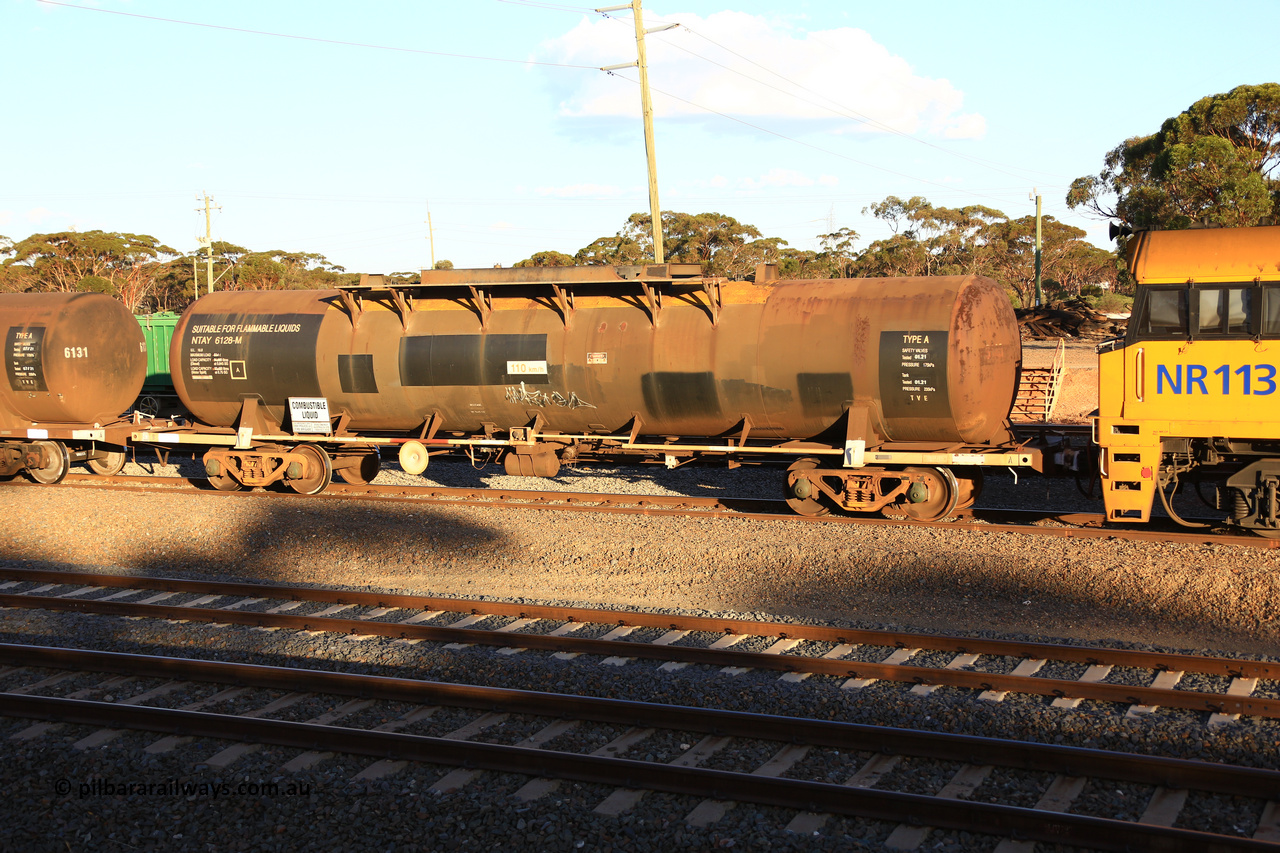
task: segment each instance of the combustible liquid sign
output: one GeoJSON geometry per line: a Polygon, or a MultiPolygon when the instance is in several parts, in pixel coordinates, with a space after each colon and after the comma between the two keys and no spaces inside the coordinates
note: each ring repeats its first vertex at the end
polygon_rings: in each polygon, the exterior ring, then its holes
{"type": "Polygon", "coordinates": [[[293,432],[297,434],[331,434],[331,427],[327,398],[307,398],[289,397],[288,402],[293,432]]]}

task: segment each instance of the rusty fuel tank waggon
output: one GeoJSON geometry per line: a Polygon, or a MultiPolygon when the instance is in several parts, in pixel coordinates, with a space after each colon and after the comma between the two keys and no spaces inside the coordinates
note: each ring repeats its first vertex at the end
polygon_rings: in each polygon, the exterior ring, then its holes
{"type": "MultiPolygon", "coordinates": [[[[388,286],[376,276],[348,289],[321,291],[221,292],[202,297],[184,314],[174,333],[171,354],[176,391],[192,415],[204,424],[262,436],[294,435],[296,408],[314,400],[332,421],[334,441],[345,434],[413,436],[418,447],[500,445],[509,472],[552,476],[563,461],[594,453],[638,453],[673,465],[732,449],[740,457],[811,454],[875,476],[851,488],[847,471],[825,472],[817,461],[801,459],[790,480],[840,491],[840,506],[877,509],[896,501],[917,481],[916,504],[930,491],[966,492],[951,476],[895,472],[884,490],[877,463],[1010,464],[1006,420],[1016,387],[1021,352],[1016,322],[1007,297],[995,282],[979,277],[776,281],[762,268],[755,281],[732,282],[700,276],[697,265],[656,264],[643,266],[426,271],[421,284],[388,286]],[[972,449],[959,463],[950,458],[962,448],[972,449]]],[[[245,448],[205,455],[225,488],[320,468],[313,443],[301,457],[277,447],[274,457],[254,460],[245,448]]],[[[813,502],[799,498],[801,512],[813,502]]]]}
{"type": "Polygon", "coordinates": [[[136,399],[145,374],[147,358],[144,339],[137,321],[119,301],[99,293],[49,293],[41,294],[0,294],[0,328],[4,335],[5,376],[0,385],[0,475],[8,476],[24,470],[42,483],[62,480],[70,461],[87,461],[100,472],[124,463],[124,450],[114,443],[128,439],[121,415],[136,399]]]}

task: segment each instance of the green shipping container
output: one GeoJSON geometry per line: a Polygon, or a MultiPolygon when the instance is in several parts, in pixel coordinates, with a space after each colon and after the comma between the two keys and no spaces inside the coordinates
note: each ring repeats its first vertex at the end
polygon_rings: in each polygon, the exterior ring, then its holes
{"type": "Polygon", "coordinates": [[[142,391],[146,393],[173,393],[173,383],[170,372],[169,358],[170,344],[180,315],[174,312],[159,312],[151,315],[135,315],[142,329],[146,341],[147,351],[147,371],[142,391]]]}

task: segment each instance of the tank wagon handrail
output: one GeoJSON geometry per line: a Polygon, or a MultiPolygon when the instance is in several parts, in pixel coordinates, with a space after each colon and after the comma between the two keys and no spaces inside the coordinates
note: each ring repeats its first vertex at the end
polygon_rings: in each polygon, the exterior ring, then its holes
{"type": "Polygon", "coordinates": [[[435,289],[446,287],[482,287],[551,284],[613,285],[638,282],[699,284],[697,279],[712,278],[703,276],[701,264],[665,263],[628,266],[546,267],[477,269],[422,270],[420,283],[387,282],[384,275],[363,274],[359,283],[337,285],[335,289],[362,292],[386,292],[394,290],[435,289]]]}

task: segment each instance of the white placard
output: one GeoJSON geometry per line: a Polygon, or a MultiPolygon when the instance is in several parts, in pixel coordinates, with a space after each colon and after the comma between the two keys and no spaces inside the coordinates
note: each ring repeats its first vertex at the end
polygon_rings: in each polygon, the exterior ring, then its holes
{"type": "Polygon", "coordinates": [[[506,361],[507,369],[506,371],[508,375],[546,375],[548,371],[546,360],[529,360],[525,361],[506,361]]]}
{"type": "Polygon", "coordinates": [[[862,439],[856,440],[846,440],[845,447],[843,467],[865,467],[865,455],[866,441],[862,439]]]}
{"type": "Polygon", "coordinates": [[[327,398],[301,398],[289,397],[288,401],[292,427],[294,434],[331,434],[331,427],[327,398]]]}

